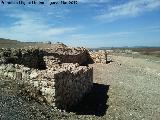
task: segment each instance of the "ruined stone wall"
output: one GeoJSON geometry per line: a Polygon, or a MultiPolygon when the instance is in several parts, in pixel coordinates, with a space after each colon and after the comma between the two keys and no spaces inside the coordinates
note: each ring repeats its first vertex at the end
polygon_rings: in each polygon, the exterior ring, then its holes
{"type": "Polygon", "coordinates": [[[103,51],[104,50],[100,50],[97,52],[89,52],[90,56],[94,62],[95,63],[101,63],[106,64],[107,62],[107,52],[103,51]]]}
{"type": "Polygon", "coordinates": [[[57,104],[55,105],[61,108],[67,108],[74,105],[80,101],[83,96],[91,90],[93,83],[93,69],[85,66],[79,66],[79,67],[73,64],[65,64],[62,68],[64,68],[64,66],[67,68],[66,70],[55,76],[55,78],[56,102],[57,104]]]}
{"type": "Polygon", "coordinates": [[[5,78],[16,79],[18,84],[20,84],[22,93],[30,96],[41,102],[45,102],[50,105],[63,109],[65,109],[71,107],[81,100],[82,97],[91,90],[93,83],[93,69],[85,66],[80,66],[77,64],[70,63],[72,64],[61,64],[57,70],[51,68],[44,70],[39,70],[31,68],[26,67],[22,65],[14,64],[1,64],[0,67],[0,76],[1,78],[5,78]]]}
{"type": "Polygon", "coordinates": [[[68,48],[63,48],[45,49],[39,49],[35,48],[25,49],[4,49],[0,49],[0,64],[5,63],[3,64],[8,63],[19,64],[24,65],[31,68],[44,69],[46,69],[46,67],[48,63],[48,61],[53,63],[55,66],[55,64],[64,63],[77,63],[81,65],[85,65],[91,61],[91,59],[87,50],[85,49],[79,48],[70,48],[66,47],[68,48]]]}
{"type": "Polygon", "coordinates": [[[87,49],[83,48],[71,48],[64,46],[59,47],[61,46],[58,47],[53,49],[43,49],[44,52],[45,50],[44,55],[45,56],[53,56],[51,57],[53,60],[53,57],[60,61],[62,63],[77,63],[81,65],[83,65],[87,64],[91,62],[91,59],[87,49]]]}
{"type": "Polygon", "coordinates": [[[20,88],[23,94],[28,95],[32,97],[41,102],[45,102],[50,105],[60,108],[65,109],[70,107],[74,105],[81,100],[81,98],[91,90],[93,83],[93,69],[86,66],[79,66],[85,64],[83,63],[89,62],[90,57],[88,51],[83,48],[71,48],[64,46],[60,46],[53,49],[52,48],[48,49],[40,49],[34,48],[24,49],[26,48],[20,49],[0,49],[0,77],[5,79],[7,78],[11,79],[15,79],[20,86],[20,88]]]}
{"type": "Polygon", "coordinates": [[[5,64],[10,63],[17,64],[21,64],[31,68],[43,69],[45,68],[45,64],[43,58],[43,52],[38,49],[12,49],[14,48],[10,49],[9,48],[7,49],[2,48],[1,50],[0,48],[0,64],[5,64]]]}
{"type": "Polygon", "coordinates": [[[56,46],[49,48],[43,48],[37,49],[39,48],[35,48],[19,49],[0,49],[0,64],[3,63],[13,63],[22,64],[28,67],[40,69],[45,69],[48,63],[51,62],[55,65],[55,64],[64,63],[77,63],[81,65],[86,65],[93,62],[96,63],[107,63],[107,54],[105,51],[101,50],[100,50],[97,52],[88,52],[88,50],[84,48],[72,48],[62,44],[57,44],[56,46]]]}

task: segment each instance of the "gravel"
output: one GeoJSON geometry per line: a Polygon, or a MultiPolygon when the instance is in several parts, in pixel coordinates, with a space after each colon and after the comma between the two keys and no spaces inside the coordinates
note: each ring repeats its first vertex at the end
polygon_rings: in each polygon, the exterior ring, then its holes
{"type": "Polygon", "coordinates": [[[21,95],[17,89],[17,85],[15,81],[6,79],[0,79],[0,116],[1,120],[57,120],[73,120],[78,119],[95,120],[99,119],[110,120],[159,120],[160,118],[160,64],[140,58],[136,58],[120,56],[111,56],[113,61],[106,65],[102,64],[95,64],[89,65],[94,67],[94,74],[93,78],[95,83],[93,89],[90,94],[85,96],[83,100],[76,106],[71,110],[66,111],[58,110],[52,108],[44,104],[40,104],[36,100],[21,95]]]}

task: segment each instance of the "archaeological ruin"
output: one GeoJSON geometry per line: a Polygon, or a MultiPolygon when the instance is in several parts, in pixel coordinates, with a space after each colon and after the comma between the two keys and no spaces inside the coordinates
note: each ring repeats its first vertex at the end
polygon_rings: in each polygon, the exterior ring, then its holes
{"type": "Polygon", "coordinates": [[[101,63],[106,64],[107,62],[107,53],[105,51],[101,50],[97,51],[99,52],[95,52],[91,51],[89,52],[90,56],[94,63],[101,63]]]}
{"type": "Polygon", "coordinates": [[[66,109],[71,107],[77,104],[83,97],[85,95],[91,91],[93,84],[93,69],[87,66],[88,64],[93,62],[100,63],[106,63],[106,53],[102,52],[93,53],[89,53],[87,49],[83,48],[74,48],[68,47],[63,44],[58,44],[53,47],[47,48],[38,48],[28,47],[28,48],[6,49],[4,48],[0,49],[0,74],[1,78],[7,79],[11,79],[16,80],[21,87],[21,92],[28,95],[42,103],[46,103],[52,106],[62,109],[66,109]]]}

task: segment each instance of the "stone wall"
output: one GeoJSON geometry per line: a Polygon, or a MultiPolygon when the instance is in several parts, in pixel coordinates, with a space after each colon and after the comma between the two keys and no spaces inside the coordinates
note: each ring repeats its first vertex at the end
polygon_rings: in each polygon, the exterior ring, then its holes
{"type": "Polygon", "coordinates": [[[51,68],[44,70],[39,70],[31,68],[25,67],[24,65],[12,64],[1,64],[0,67],[0,77],[6,79],[16,79],[18,84],[20,85],[20,89],[22,94],[27,95],[39,101],[40,102],[44,103],[44,102],[52,106],[62,109],[66,109],[71,107],[78,103],[82,98],[82,97],[90,91],[92,87],[93,83],[93,69],[85,66],[80,66],[77,64],[70,63],[68,64],[62,64],[58,66],[57,65],[57,69],[53,68],[51,68]]]}
{"type": "Polygon", "coordinates": [[[5,79],[8,78],[17,80],[17,81],[20,86],[21,94],[28,95],[41,102],[44,102],[48,104],[62,109],[66,109],[73,106],[82,99],[82,97],[90,91],[92,87],[93,83],[93,69],[89,67],[80,65],[86,65],[93,61],[96,63],[107,63],[107,56],[104,51],[94,52],[89,53],[87,49],[83,48],[74,48],[68,47],[63,44],[58,44],[54,47],[48,48],[39,48],[41,49],[36,48],[10,49],[0,49],[0,77],[5,79]]]}
{"type": "Polygon", "coordinates": [[[71,107],[77,104],[82,98],[86,94],[90,91],[93,85],[93,69],[89,67],[80,65],[86,65],[91,62],[100,63],[107,63],[107,55],[105,51],[91,52],[89,53],[87,49],[83,48],[74,48],[68,47],[63,44],[58,44],[53,47],[47,48],[36,48],[30,47],[31,48],[12,49],[0,49],[0,77],[6,79],[15,79],[17,82],[19,91],[25,96],[29,96],[40,102],[49,104],[50,105],[62,109],[66,109],[71,107]]]}
{"type": "Polygon", "coordinates": [[[93,52],[91,51],[89,52],[90,56],[94,63],[101,63],[106,64],[107,62],[107,52],[104,51],[104,50],[100,50],[97,52],[93,52]]]}
{"type": "Polygon", "coordinates": [[[23,64],[24,65],[28,67],[40,69],[44,69],[42,68],[45,67],[44,57],[45,58],[52,60],[54,59],[54,62],[57,63],[77,63],[81,65],[84,65],[90,62],[91,60],[90,56],[87,49],[83,48],[72,48],[64,46],[59,46],[55,48],[45,48],[41,49],[35,48],[25,49],[27,48],[15,49],[14,48],[8,49],[3,49],[5,48],[0,49],[0,64],[5,63],[23,64]]]}
{"type": "Polygon", "coordinates": [[[43,51],[42,51],[38,49],[12,49],[14,48],[10,49],[9,48],[7,49],[2,48],[1,50],[0,48],[0,64],[5,64],[10,63],[17,64],[21,64],[28,67],[33,68],[41,69],[45,69],[45,63],[43,59],[43,51]]]}
{"type": "Polygon", "coordinates": [[[55,48],[43,49],[44,53],[44,56],[53,56],[50,58],[54,58],[53,57],[60,61],[62,63],[77,63],[81,65],[85,65],[91,62],[92,61],[87,49],[83,48],[74,48],[63,46],[58,46],[55,48]]]}

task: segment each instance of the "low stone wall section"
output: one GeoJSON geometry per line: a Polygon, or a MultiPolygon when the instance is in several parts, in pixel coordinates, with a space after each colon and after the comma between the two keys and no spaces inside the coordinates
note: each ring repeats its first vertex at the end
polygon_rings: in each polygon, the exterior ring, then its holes
{"type": "Polygon", "coordinates": [[[91,61],[92,61],[90,56],[88,50],[84,48],[78,48],[62,47],[58,47],[60,48],[48,49],[43,49],[44,53],[44,56],[52,56],[53,59],[53,57],[55,58],[61,62],[62,63],[77,63],[81,65],[85,65],[89,63],[91,63],[91,61]]]}
{"type": "Polygon", "coordinates": [[[89,52],[90,56],[94,63],[101,63],[106,64],[107,62],[107,52],[103,51],[104,50],[100,50],[97,52],[89,52]]]}
{"type": "Polygon", "coordinates": [[[52,68],[44,70],[39,70],[31,68],[25,67],[24,65],[12,64],[1,64],[0,67],[0,77],[3,78],[16,79],[18,84],[21,86],[20,88],[23,94],[24,94],[28,95],[41,102],[44,103],[44,102],[52,106],[62,109],[66,109],[71,107],[75,105],[81,100],[84,95],[88,93],[91,89],[93,84],[93,69],[85,66],[80,66],[77,64],[70,63],[72,64],[61,64],[57,70],[54,69],[56,68],[52,68]]]}
{"type": "Polygon", "coordinates": [[[43,51],[42,51],[38,49],[18,49],[10,48],[12,49],[7,48],[9,49],[2,48],[1,50],[0,48],[0,64],[9,64],[7,63],[20,64],[25,65],[27,67],[41,69],[45,69],[45,63],[43,59],[43,51]]]}
{"type": "Polygon", "coordinates": [[[0,49],[0,64],[5,64],[9,63],[25,65],[27,67],[38,69],[45,69],[47,68],[46,65],[48,62],[46,61],[49,61],[55,64],[66,63],[77,63],[81,65],[87,65],[91,60],[90,56],[87,50],[83,48],[74,48],[64,47],[66,48],[42,49],[35,48],[25,49],[13,49],[15,48],[7,49],[0,49]]]}

